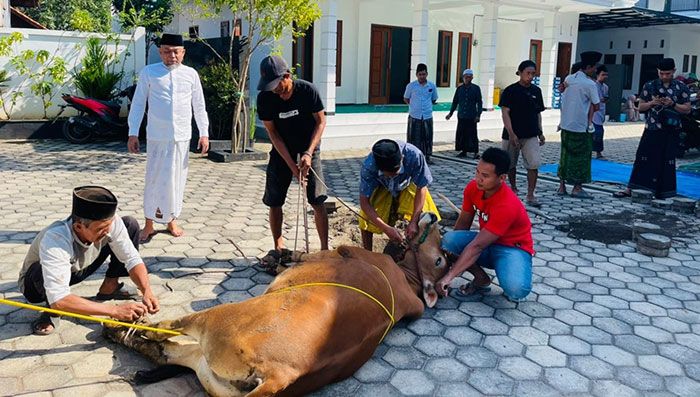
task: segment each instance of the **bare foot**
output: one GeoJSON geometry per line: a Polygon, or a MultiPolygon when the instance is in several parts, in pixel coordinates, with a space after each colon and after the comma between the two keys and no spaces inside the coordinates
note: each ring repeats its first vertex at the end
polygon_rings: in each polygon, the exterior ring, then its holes
{"type": "Polygon", "coordinates": [[[149,240],[151,236],[155,234],[156,232],[152,225],[152,223],[150,226],[146,226],[140,231],[139,238],[140,242],[145,242],[149,240]]]}
{"type": "Polygon", "coordinates": [[[169,222],[167,226],[167,230],[172,236],[177,237],[184,235],[184,230],[178,226],[177,225],[175,221],[174,220],[170,222],[169,222]]]}

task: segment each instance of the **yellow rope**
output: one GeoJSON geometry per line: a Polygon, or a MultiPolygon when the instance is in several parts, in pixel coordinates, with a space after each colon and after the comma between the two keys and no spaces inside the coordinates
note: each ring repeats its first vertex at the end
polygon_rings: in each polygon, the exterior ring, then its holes
{"type": "Polygon", "coordinates": [[[271,292],[270,293],[275,293],[288,292],[296,289],[300,289],[308,287],[323,286],[330,286],[348,289],[361,294],[365,296],[377,304],[387,315],[390,321],[379,342],[380,344],[395,323],[395,304],[393,290],[389,281],[384,272],[376,266],[372,265],[375,268],[380,272],[389,287],[391,298],[391,310],[390,312],[383,303],[370,294],[358,288],[344,284],[331,282],[317,282],[307,283],[285,287],[271,292]]]}
{"type": "MultiPolygon", "coordinates": [[[[123,322],[115,320],[101,318],[58,310],[48,308],[14,301],[5,299],[0,299],[0,303],[21,308],[42,312],[77,318],[89,321],[121,326],[143,330],[174,335],[181,335],[181,333],[176,331],[123,322]]],[[[358,288],[340,283],[324,282],[307,283],[288,287],[273,291],[271,293],[287,292],[296,289],[315,286],[331,286],[348,289],[359,293],[367,297],[380,306],[387,315],[390,321],[379,342],[380,344],[395,323],[395,303],[393,290],[389,281],[383,271],[373,264],[372,266],[378,270],[387,283],[391,297],[391,311],[388,310],[385,305],[372,295],[358,288]]]]}
{"type": "Polygon", "coordinates": [[[176,331],[165,329],[157,328],[136,324],[128,323],[110,319],[99,318],[92,316],[79,314],[57,310],[34,305],[4,299],[0,299],[0,303],[21,308],[64,316],[77,318],[89,321],[122,326],[149,331],[174,335],[181,335],[181,333],[176,331]]]}

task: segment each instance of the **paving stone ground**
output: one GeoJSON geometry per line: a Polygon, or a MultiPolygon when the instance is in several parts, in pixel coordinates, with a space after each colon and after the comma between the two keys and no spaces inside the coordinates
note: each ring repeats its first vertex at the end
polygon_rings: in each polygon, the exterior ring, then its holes
{"type": "MultiPolygon", "coordinates": [[[[537,396],[582,395],[611,396],[663,395],[700,396],[700,237],[697,218],[680,219],[685,232],[674,237],[669,258],[652,258],[639,254],[628,240],[613,244],[573,238],[557,228],[571,216],[603,217],[615,213],[648,214],[651,208],[594,191],[595,200],[584,202],[555,196],[553,183],[541,183],[539,190],[544,207],[531,215],[536,249],[533,272],[533,292],[524,303],[507,302],[497,285],[489,294],[468,299],[444,298],[418,321],[398,323],[366,365],[350,379],[321,389],[316,396],[366,396],[417,395],[452,396],[491,395],[537,396]]],[[[235,241],[250,259],[272,248],[267,225],[267,210],[261,202],[264,180],[264,161],[220,165],[192,155],[182,223],[187,235],[176,239],[160,233],[140,249],[163,307],[154,320],[174,317],[222,303],[240,301],[261,293],[272,278],[256,269],[238,253],[229,240],[235,241]]],[[[123,143],[105,143],[76,146],[57,141],[0,144],[0,291],[5,298],[23,300],[16,287],[17,272],[30,243],[40,229],[69,213],[71,188],[83,184],[107,185],[119,196],[121,214],[142,217],[141,206],[145,155],[127,155],[123,143]]],[[[65,319],[57,333],[47,337],[31,336],[29,325],[36,313],[0,305],[0,395],[32,394],[44,396],[205,395],[195,376],[184,376],[144,387],[127,382],[135,371],[153,366],[137,354],[103,339],[98,325],[65,319]]],[[[324,152],[324,170],[332,193],[356,205],[360,163],[365,151],[324,152]]],[[[462,189],[474,171],[474,165],[436,159],[433,191],[443,193],[459,206],[462,189]]],[[[630,163],[642,128],[637,125],[609,126],[605,152],[615,161],[630,163]]],[[[72,290],[82,296],[94,296],[102,275],[98,274],[72,290]]],[[[293,238],[295,206],[292,199],[285,209],[285,236],[293,238]]],[[[554,135],[545,147],[545,162],[556,162],[559,148],[554,135]]],[[[446,155],[452,155],[449,144],[435,146],[446,155]]],[[[679,214],[670,212],[662,215],[684,218],[679,214]]],[[[319,246],[313,233],[312,249],[319,246]]],[[[687,161],[699,161],[694,153],[687,161]]]]}

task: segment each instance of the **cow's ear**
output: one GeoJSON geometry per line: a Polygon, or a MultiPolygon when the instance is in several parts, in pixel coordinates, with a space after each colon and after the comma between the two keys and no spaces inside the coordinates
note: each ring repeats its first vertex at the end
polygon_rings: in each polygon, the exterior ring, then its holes
{"type": "Polygon", "coordinates": [[[438,295],[433,283],[427,281],[424,283],[423,294],[424,300],[428,308],[434,307],[438,299],[438,295]]]}

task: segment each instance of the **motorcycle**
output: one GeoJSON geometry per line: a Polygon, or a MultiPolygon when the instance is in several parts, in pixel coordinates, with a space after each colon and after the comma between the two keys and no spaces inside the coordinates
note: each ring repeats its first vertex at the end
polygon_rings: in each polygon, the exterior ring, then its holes
{"type": "Polygon", "coordinates": [[[137,85],[133,85],[128,87],[116,94],[112,100],[107,101],[86,97],[80,97],[68,94],[63,94],[62,99],[67,103],[61,106],[61,113],[68,107],[72,107],[79,112],[79,116],[72,116],[67,119],[63,125],[63,135],[68,141],[78,144],[89,142],[94,137],[115,135],[123,132],[128,128],[126,121],[119,117],[121,107],[121,103],[120,99],[126,97],[130,103],[133,97],[137,85]]]}
{"type": "Polygon", "coordinates": [[[682,123],[682,131],[679,137],[679,153],[678,157],[683,157],[687,151],[693,148],[700,149],[700,108],[697,97],[697,93],[693,93],[691,96],[691,112],[688,114],[683,116],[681,121],[682,123]]]}

